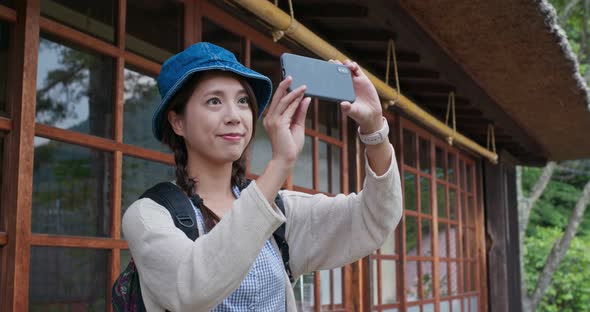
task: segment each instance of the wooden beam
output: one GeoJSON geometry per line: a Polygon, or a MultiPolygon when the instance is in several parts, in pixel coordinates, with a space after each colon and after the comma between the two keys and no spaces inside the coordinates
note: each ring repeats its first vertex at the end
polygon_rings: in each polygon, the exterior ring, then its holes
{"type": "Polygon", "coordinates": [[[8,235],[4,232],[0,232],[0,246],[6,245],[8,241],[7,236],[8,235]]]}
{"type": "Polygon", "coordinates": [[[121,239],[99,238],[85,237],[65,236],[42,234],[33,234],[31,238],[31,245],[36,246],[68,247],[75,248],[89,248],[110,249],[114,248],[121,249],[129,249],[126,241],[121,239]]]}
{"type": "Polygon", "coordinates": [[[9,92],[8,101],[13,123],[12,129],[6,136],[7,141],[5,154],[7,158],[2,179],[3,183],[2,195],[4,212],[4,225],[9,239],[3,250],[4,265],[2,269],[2,292],[0,300],[2,304],[1,311],[16,311],[27,310],[29,293],[30,249],[32,202],[32,189],[34,150],[34,131],[36,100],[36,84],[39,35],[40,0],[23,0],[16,2],[16,11],[18,17],[14,26],[14,36],[11,41],[12,48],[8,74],[9,79],[8,88],[9,92]]]}
{"type": "Polygon", "coordinates": [[[11,22],[15,22],[16,20],[16,11],[5,6],[1,5],[0,6],[0,19],[6,21],[11,22]]]}

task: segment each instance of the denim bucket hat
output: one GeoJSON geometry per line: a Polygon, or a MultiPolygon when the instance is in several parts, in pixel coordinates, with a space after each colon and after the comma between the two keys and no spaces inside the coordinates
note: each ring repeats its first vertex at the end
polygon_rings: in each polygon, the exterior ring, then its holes
{"type": "Polygon", "coordinates": [[[193,45],[165,61],[157,78],[158,87],[162,100],[153,114],[152,123],[152,130],[154,135],[158,141],[162,141],[162,135],[163,123],[167,118],[164,114],[166,111],[169,101],[184,84],[194,73],[211,70],[219,70],[232,72],[245,78],[252,88],[257,101],[260,116],[270,100],[272,92],[272,83],[269,78],[244,66],[238,62],[234,54],[223,48],[207,42],[202,42],[193,45]]]}

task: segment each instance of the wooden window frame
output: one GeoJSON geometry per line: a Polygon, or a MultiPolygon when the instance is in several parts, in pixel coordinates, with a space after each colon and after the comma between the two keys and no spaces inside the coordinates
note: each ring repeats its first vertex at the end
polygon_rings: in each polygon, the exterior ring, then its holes
{"type": "MultiPolygon", "coordinates": [[[[478,169],[479,162],[476,157],[447,144],[444,140],[436,136],[396,113],[386,112],[387,119],[393,124],[390,128],[395,129],[391,139],[395,147],[403,190],[405,181],[404,176],[407,171],[416,177],[415,200],[416,210],[404,210],[402,219],[395,233],[395,255],[382,255],[380,250],[368,257],[370,261],[364,262],[372,264],[375,259],[377,274],[377,297],[378,302],[374,304],[366,303],[365,307],[370,311],[380,311],[395,308],[405,312],[410,307],[418,306],[421,312],[425,304],[434,304],[434,311],[439,312],[441,301],[448,301],[452,310],[452,300],[460,300],[461,311],[470,311],[470,301],[464,306],[465,299],[470,300],[473,296],[477,297],[479,311],[486,311],[487,303],[485,276],[486,276],[484,247],[484,222],[481,186],[481,173],[478,169]],[[381,304],[381,260],[396,260],[396,278],[397,302],[393,304],[381,304]],[[418,300],[408,302],[406,292],[406,269],[409,261],[416,262],[418,281],[418,300]],[[411,256],[406,254],[406,216],[411,216],[416,220],[417,254],[411,256]],[[455,257],[451,257],[450,235],[445,236],[447,252],[445,257],[440,256],[439,247],[439,224],[449,229],[454,225],[456,250],[455,257]],[[420,273],[424,262],[431,263],[433,289],[432,298],[422,299],[422,281],[420,273]],[[431,256],[420,255],[422,251],[421,226],[424,219],[432,221],[430,228],[431,242],[431,256]],[[430,166],[428,174],[421,170],[419,148],[421,148],[420,138],[429,142],[430,166]],[[422,211],[422,195],[421,178],[425,178],[429,181],[430,193],[430,210],[426,215],[422,211]],[[446,218],[438,218],[437,185],[444,186],[446,218]],[[442,298],[439,274],[441,265],[445,265],[448,279],[448,294],[442,298]],[[404,154],[404,146],[414,147],[415,166],[410,166],[405,163],[404,154]],[[455,183],[448,180],[448,154],[454,154],[455,183]],[[442,150],[444,160],[443,165],[444,174],[442,178],[437,177],[437,149],[442,150]],[[466,241],[475,243],[475,251],[470,246],[464,255],[463,240],[463,230],[473,235],[466,241]],[[456,212],[453,220],[450,214],[451,204],[449,198],[449,189],[455,190],[456,212]],[[404,128],[412,133],[415,144],[404,144],[404,128]],[[475,285],[476,291],[466,289],[467,285],[463,285],[465,273],[468,274],[470,285],[475,285]],[[466,166],[470,166],[470,188],[465,187],[467,176],[466,166]],[[473,207],[465,206],[464,198],[472,200],[473,207]],[[464,223],[464,211],[468,211],[467,216],[472,223],[464,223]],[[454,296],[450,290],[456,286],[457,292],[454,296]],[[451,271],[451,264],[455,264],[456,272],[451,271]],[[456,279],[457,285],[452,285],[452,280],[456,279]],[[472,267],[476,268],[474,272],[470,272],[472,267]],[[474,265],[466,267],[466,263],[474,265]],[[452,272],[455,276],[451,277],[452,272]]],[[[367,286],[364,296],[365,300],[373,300],[367,286]]],[[[365,281],[372,284],[369,278],[372,274],[367,274],[365,281]]]]}

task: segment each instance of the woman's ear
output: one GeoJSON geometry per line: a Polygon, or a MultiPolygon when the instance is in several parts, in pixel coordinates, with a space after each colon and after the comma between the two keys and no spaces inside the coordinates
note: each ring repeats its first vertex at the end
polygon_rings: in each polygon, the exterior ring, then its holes
{"type": "Polygon", "coordinates": [[[168,120],[174,132],[179,136],[183,137],[185,136],[184,131],[184,121],[182,117],[182,116],[171,110],[168,113],[168,120]]]}

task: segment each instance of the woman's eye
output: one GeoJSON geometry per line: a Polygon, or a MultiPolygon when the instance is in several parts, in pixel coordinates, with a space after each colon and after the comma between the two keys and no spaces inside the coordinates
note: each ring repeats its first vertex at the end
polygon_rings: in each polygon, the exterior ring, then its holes
{"type": "Polygon", "coordinates": [[[243,104],[249,104],[249,98],[247,97],[243,97],[239,99],[238,103],[243,104]]]}
{"type": "Polygon", "coordinates": [[[220,102],[219,98],[215,97],[210,99],[205,103],[215,105],[221,104],[221,100],[220,102]]]}

